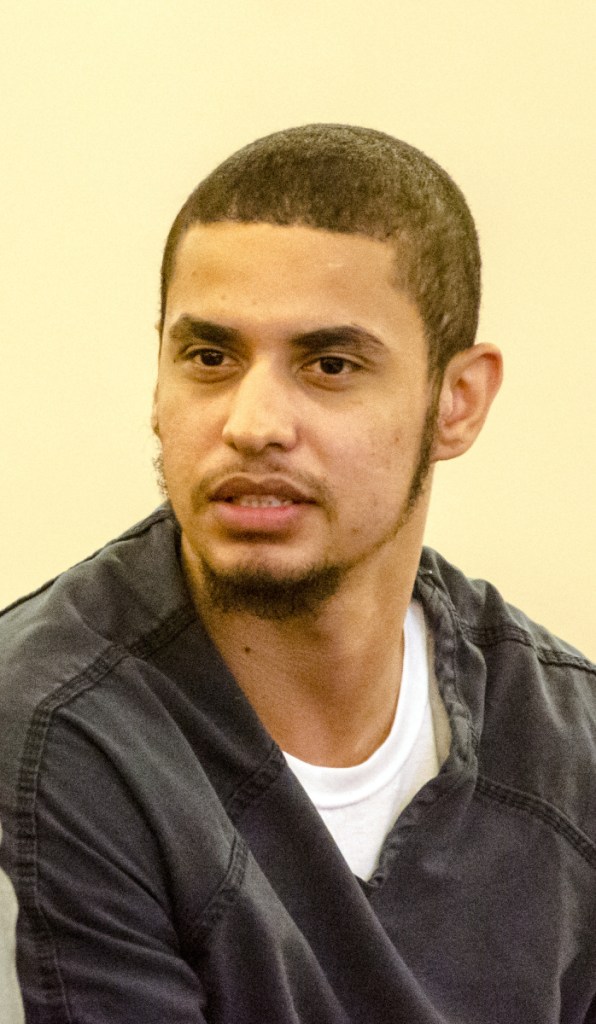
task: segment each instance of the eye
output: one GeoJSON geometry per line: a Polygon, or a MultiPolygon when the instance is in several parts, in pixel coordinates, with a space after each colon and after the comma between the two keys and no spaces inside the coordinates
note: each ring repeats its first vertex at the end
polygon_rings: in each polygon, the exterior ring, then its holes
{"type": "Polygon", "coordinates": [[[188,348],[184,355],[184,360],[187,371],[197,380],[206,383],[216,383],[227,379],[236,372],[238,364],[234,355],[219,347],[204,345],[206,346],[188,348]]]}
{"type": "Polygon", "coordinates": [[[345,359],[341,357],[331,356],[324,356],[317,361],[323,374],[333,376],[341,374],[344,370],[353,368],[351,364],[345,359]]]}
{"type": "Polygon", "coordinates": [[[193,360],[197,361],[204,366],[209,367],[219,367],[223,365],[225,357],[225,355],[222,351],[217,349],[203,348],[204,349],[195,350],[192,354],[193,360]]]}
{"type": "Polygon", "coordinates": [[[352,360],[339,355],[330,354],[321,356],[310,361],[304,368],[304,372],[314,382],[330,386],[337,381],[337,386],[348,383],[348,378],[357,371],[362,368],[360,364],[352,360]]]}

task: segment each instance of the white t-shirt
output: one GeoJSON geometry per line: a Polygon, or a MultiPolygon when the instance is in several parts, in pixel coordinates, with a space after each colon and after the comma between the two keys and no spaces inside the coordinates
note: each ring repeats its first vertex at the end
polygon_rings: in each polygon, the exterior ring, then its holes
{"type": "Polygon", "coordinates": [[[447,716],[439,696],[433,671],[432,638],[428,635],[420,602],[411,601],[404,624],[404,654],[401,685],[395,718],[388,738],[366,761],[353,767],[341,768],[312,765],[285,753],[286,760],[321,815],[352,871],[361,878],[368,879],[373,874],[385,838],[401,812],[423,785],[437,774],[450,746],[450,730],[447,716]],[[431,702],[431,692],[434,687],[434,698],[431,702]]]}

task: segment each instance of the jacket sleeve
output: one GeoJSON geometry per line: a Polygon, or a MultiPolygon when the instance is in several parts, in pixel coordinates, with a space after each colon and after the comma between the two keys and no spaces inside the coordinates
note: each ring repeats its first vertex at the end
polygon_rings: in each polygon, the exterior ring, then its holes
{"type": "MultiPolygon", "coordinates": [[[[151,826],[148,809],[140,804],[118,767],[100,746],[70,723],[57,721],[48,732],[30,812],[22,814],[19,866],[19,968],[28,1024],[62,1024],[81,1021],[94,1024],[203,1024],[206,997],[197,975],[184,954],[184,943],[178,923],[174,881],[170,879],[162,839],[151,826]]],[[[137,772],[147,770],[139,763],[137,772]]]]}

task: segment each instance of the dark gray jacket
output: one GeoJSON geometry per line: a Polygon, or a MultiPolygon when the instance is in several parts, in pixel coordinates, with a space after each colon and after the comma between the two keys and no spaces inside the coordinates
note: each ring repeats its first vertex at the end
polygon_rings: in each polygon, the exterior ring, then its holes
{"type": "Polygon", "coordinates": [[[6,834],[1,856],[20,897],[19,966],[29,1024],[201,1024],[440,1024],[577,1024],[596,1021],[596,791],[595,786],[596,668],[505,603],[490,585],[469,581],[432,551],[424,551],[415,589],[435,638],[436,672],[453,733],[451,752],[439,775],[424,787],[399,818],[385,842],[378,869],[369,883],[354,878],[312,805],[205,634],[184,587],[177,556],[178,530],[166,506],[88,560],[8,610],[0,621],[0,813],[6,834]]]}

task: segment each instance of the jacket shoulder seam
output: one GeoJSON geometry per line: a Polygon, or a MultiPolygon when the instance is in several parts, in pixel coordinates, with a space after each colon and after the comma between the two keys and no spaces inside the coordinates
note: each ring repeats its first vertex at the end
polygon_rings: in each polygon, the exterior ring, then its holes
{"type": "Polygon", "coordinates": [[[86,557],[76,562],[55,576],[44,582],[31,591],[18,597],[0,610],[0,619],[12,611],[48,590],[66,573],[96,559],[105,551],[119,543],[135,539],[150,531],[156,524],[171,516],[167,504],[159,507],[149,516],[117,537],[110,540],[86,557]]]}
{"type": "MultiPolygon", "coordinates": [[[[421,567],[419,571],[418,583],[423,583],[444,600],[459,631],[465,638],[480,647],[491,647],[507,641],[517,642],[534,651],[539,661],[543,664],[577,669],[596,677],[596,665],[580,653],[564,649],[541,642],[529,629],[511,619],[501,619],[498,626],[490,627],[476,625],[463,616],[454,602],[450,592],[445,584],[440,583],[432,569],[421,567]]],[[[468,585],[471,582],[465,578],[468,585]]]]}
{"type": "Polygon", "coordinates": [[[459,615],[455,608],[454,615],[462,632],[468,639],[482,647],[495,646],[502,642],[512,641],[520,643],[534,651],[541,664],[573,668],[583,671],[596,676],[596,666],[582,656],[547,646],[536,641],[528,630],[513,623],[504,623],[499,627],[491,629],[481,628],[475,626],[459,615]]]}

